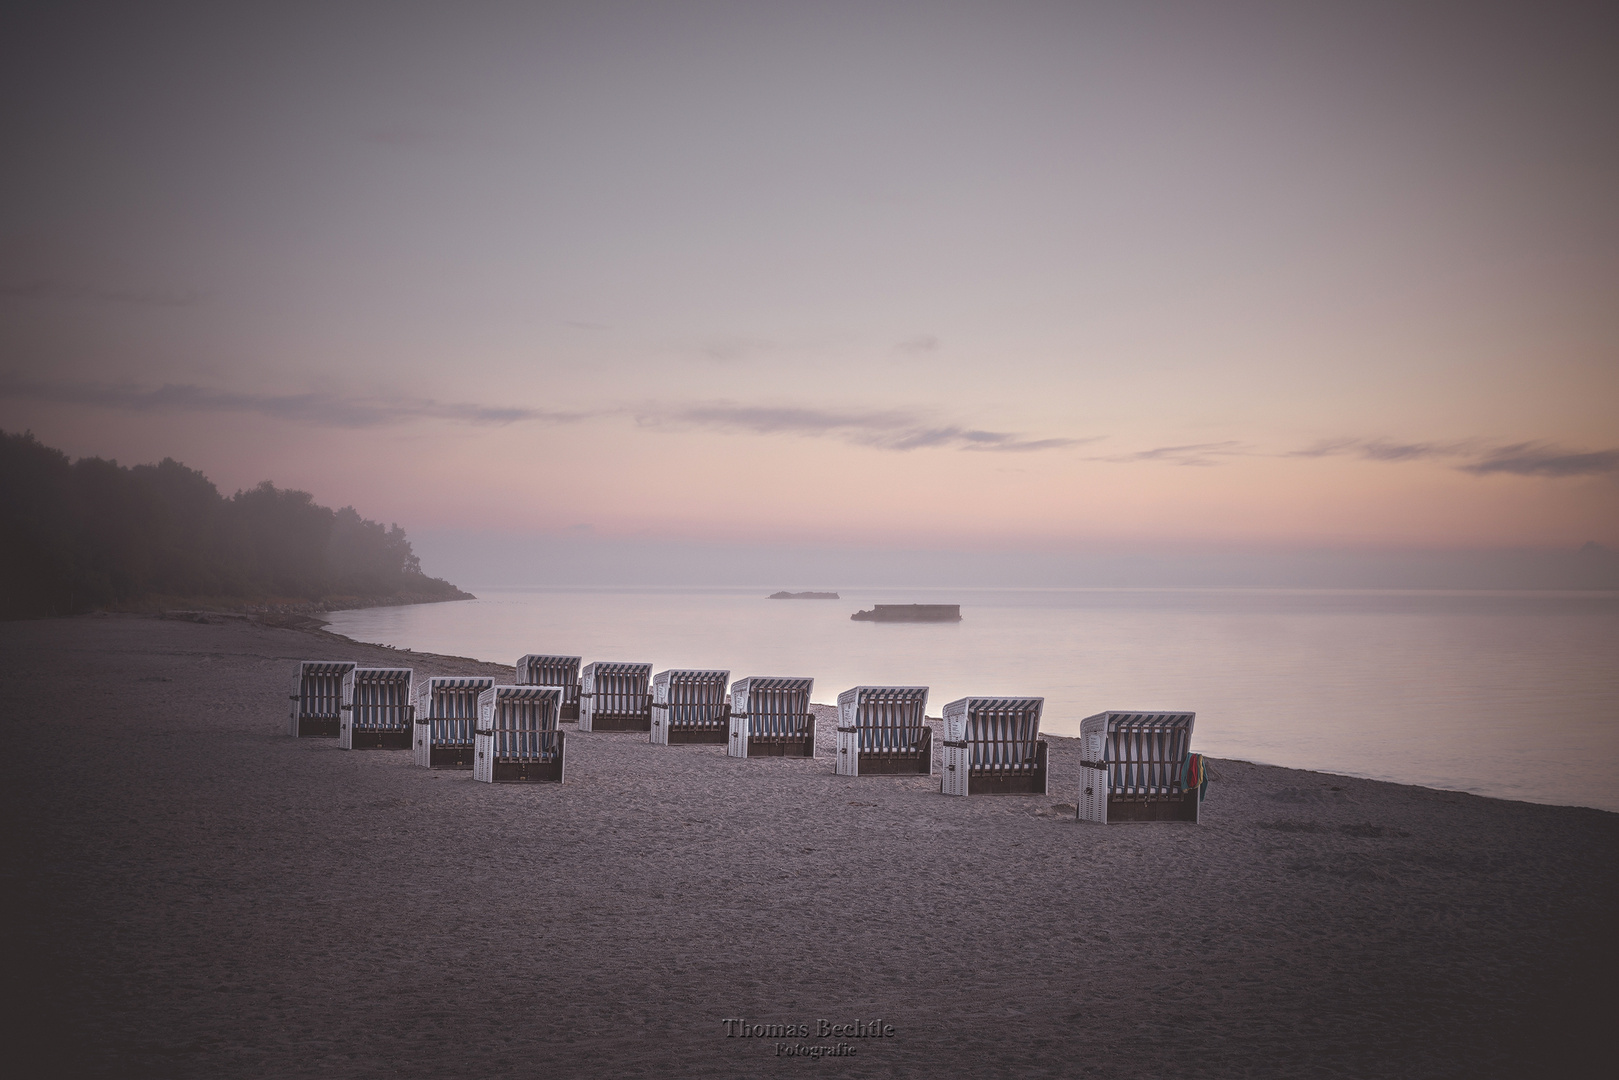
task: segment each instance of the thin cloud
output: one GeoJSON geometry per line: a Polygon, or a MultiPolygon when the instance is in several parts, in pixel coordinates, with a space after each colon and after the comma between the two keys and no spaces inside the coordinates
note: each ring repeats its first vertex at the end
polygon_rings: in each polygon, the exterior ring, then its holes
{"type": "Polygon", "coordinates": [[[1132,453],[1095,457],[1088,460],[1116,463],[1163,462],[1182,466],[1205,467],[1223,464],[1222,458],[1237,456],[1251,456],[1253,452],[1246,444],[1229,440],[1219,442],[1165,446],[1132,453]]]}
{"type": "Polygon", "coordinates": [[[1320,440],[1313,446],[1303,449],[1288,452],[1280,456],[1287,457],[1299,457],[1316,458],[1341,455],[1350,453],[1360,445],[1361,440],[1351,439],[1320,440]]]}
{"type": "Polygon", "coordinates": [[[889,429],[911,424],[913,419],[906,414],[895,412],[845,412],[789,407],[747,406],[722,404],[691,406],[665,413],[648,412],[637,418],[643,423],[656,425],[663,422],[732,430],[745,430],[763,434],[824,434],[842,429],[889,429]]]}
{"type": "Polygon", "coordinates": [[[876,443],[890,449],[906,450],[930,447],[951,447],[965,451],[1016,453],[1032,452],[1068,447],[1095,440],[1064,438],[1026,439],[1012,433],[995,432],[948,426],[935,428],[923,428],[888,443],[876,443]]]}
{"type": "Polygon", "coordinates": [[[160,387],[0,379],[0,397],[88,405],[128,412],[246,413],[321,427],[354,428],[376,427],[423,419],[489,426],[534,421],[560,423],[581,420],[589,413],[547,411],[515,406],[498,406],[398,396],[363,396],[317,393],[280,395],[230,391],[183,384],[165,384],[160,387]]]}
{"type": "Polygon", "coordinates": [[[1503,473],[1523,476],[1546,477],[1568,477],[1619,474],[1619,448],[1592,452],[1575,452],[1547,444],[1522,443],[1497,448],[1479,460],[1458,467],[1463,471],[1476,475],[1503,473]]]}
{"type": "Polygon", "coordinates": [[[1383,439],[1370,440],[1346,438],[1321,441],[1309,448],[1285,453],[1283,457],[1306,457],[1351,456],[1374,461],[1401,461],[1454,458],[1477,452],[1480,444],[1475,440],[1450,443],[1398,443],[1383,439]]]}
{"type": "Polygon", "coordinates": [[[196,306],[208,300],[208,293],[192,290],[112,288],[56,279],[43,278],[26,281],[0,283],[0,299],[64,301],[166,308],[174,308],[196,306]]]}
{"type": "Polygon", "coordinates": [[[1292,457],[1352,456],[1365,460],[1392,462],[1427,460],[1450,462],[1455,469],[1474,475],[1502,474],[1557,478],[1614,474],[1619,473],[1619,449],[1589,452],[1573,450],[1548,443],[1523,443],[1492,446],[1478,439],[1447,443],[1396,443],[1380,439],[1373,440],[1342,438],[1321,441],[1312,447],[1282,455],[1292,457]]]}
{"type": "Polygon", "coordinates": [[[895,346],[896,351],[911,355],[921,355],[936,352],[940,349],[941,343],[936,336],[923,334],[912,337],[900,342],[895,346]]]}
{"type": "Polygon", "coordinates": [[[724,431],[743,431],[768,435],[783,434],[813,437],[831,436],[853,444],[894,451],[940,448],[985,452],[1030,452],[1062,448],[1093,440],[1062,438],[1028,439],[1014,433],[965,428],[957,425],[931,426],[916,415],[901,411],[828,410],[792,407],[753,406],[712,403],[671,410],[650,410],[637,415],[637,422],[645,426],[693,427],[724,431]]]}

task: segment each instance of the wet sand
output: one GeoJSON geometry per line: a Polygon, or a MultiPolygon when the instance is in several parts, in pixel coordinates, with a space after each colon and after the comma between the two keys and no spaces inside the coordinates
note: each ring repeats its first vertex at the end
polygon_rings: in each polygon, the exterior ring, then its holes
{"type": "Polygon", "coordinates": [[[1594,1076],[1616,1007],[1619,816],[1218,760],[1200,825],[1100,826],[1074,822],[1078,740],[1051,738],[1051,796],[944,798],[936,778],[838,778],[831,767],[831,709],[823,709],[816,760],[731,760],[721,747],[652,747],[641,733],[570,733],[566,785],[491,786],[413,766],[406,751],[341,752],[334,741],[286,737],[286,688],[297,660],[330,658],[511,679],[511,668],[350,643],[332,635],[219,616],[205,622],[113,616],[0,624],[0,713],[6,720],[7,981],[22,993],[9,1009],[12,1075],[155,1077],[849,1076],[1390,1077],[1594,1076]],[[743,1037],[729,1020],[808,1028],[803,1038],[743,1037]],[[892,1036],[820,1035],[819,1025],[880,1019],[892,1036]],[[778,1054],[800,1044],[856,1051],[817,1059],[778,1054]]]}

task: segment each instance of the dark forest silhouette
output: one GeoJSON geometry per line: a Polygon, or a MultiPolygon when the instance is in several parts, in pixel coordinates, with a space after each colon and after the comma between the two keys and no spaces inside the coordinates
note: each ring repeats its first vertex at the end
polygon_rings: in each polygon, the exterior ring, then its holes
{"type": "Polygon", "coordinates": [[[335,511],[315,503],[308,492],[279,489],[269,482],[224,498],[204,474],[168,458],[157,464],[125,467],[101,458],[70,459],[30,434],[0,434],[0,618],[64,615],[100,608],[139,607],[158,601],[186,600],[216,604],[287,603],[320,606],[358,606],[367,602],[448,600],[467,596],[446,581],[425,576],[402,529],[364,519],[350,506],[335,511]]]}

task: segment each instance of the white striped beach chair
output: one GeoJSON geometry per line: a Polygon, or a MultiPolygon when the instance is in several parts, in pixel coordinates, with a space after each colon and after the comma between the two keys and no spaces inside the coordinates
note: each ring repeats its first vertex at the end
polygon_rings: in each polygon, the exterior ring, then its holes
{"type": "Polygon", "coordinates": [[[415,717],[413,754],[416,765],[439,769],[469,769],[473,768],[474,732],[478,698],[483,691],[495,685],[493,677],[434,676],[423,681],[418,687],[415,717]]]}
{"type": "Polygon", "coordinates": [[[651,731],[651,698],[649,684],[652,665],[648,663],[615,662],[597,661],[585,666],[581,672],[579,731],[651,731]]]}
{"type": "Polygon", "coordinates": [[[929,688],[918,686],[896,687],[860,686],[842,692],[838,698],[838,715],[836,772],[841,775],[854,776],[880,774],[931,774],[933,754],[933,732],[924,722],[929,688]]]}
{"type": "Polygon", "coordinates": [[[299,737],[337,738],[340,733],[340,725],[343,679],[357,665],[352,661],[302,661],[294,678],[289,696],[291,701],[289,735],[299,737]]]}
{"type": "Polygon", "coordinates": [[[488,783],[563,782],[565,769],[565,733],[558,722],[563,689],[552,686],[491,686],[478,696],[478,726],[475,732],[474,780],[488,783]]]}
{"type": "Polygon", "coordinates": [[[1107,711],[1081,720],[1082,783],[1076,818],[1101,823],[1156,821],[1198,822],[1200,807],[1200,790],[1197,785],[1187,786],[1185,782],[1195,712],[1107,711]]]}
{"type": "Polygon", "coordinates": [[[580,694],[580,668],[583,658],[576,656],[525,654],[516,663],[516,685],[560,686],[564,691],[560,716],[561,721],[575,721],[579,720],[580,694]]]}
{"type": "Polygon", "coordinates": [[[966,697],[944,705],[942,712],[945,729],[941,791],[947,795],[998,794],[1045,794],[1048,788],[1047,743],[1038,737],[1043,697],[966,697]]]}
{"type": "Polygon", "coordinates": [[[673,669],[656,674],[652,681],[652,722],[650,741],[659,745],[700,743],[723,744],[728,741],[729,709],[726,699],[729,670],[673,669]]]}
{"type": "Polygon", "coordinates": [[[813,757],[815,745],[815,720],[809,709],[814,680],[810,678],[752,676],[737,681],[731,688],[730,735],[727,754],[734,757],[779,756],[813,757]]]}
{"type": "Polygon", "coordinates": [[[342,685],[341,720],[339,744],[342,749],[411,749],[413,732],[412,670],[407,668],[365,668],[355,667],[345,675],[342,685]]]}

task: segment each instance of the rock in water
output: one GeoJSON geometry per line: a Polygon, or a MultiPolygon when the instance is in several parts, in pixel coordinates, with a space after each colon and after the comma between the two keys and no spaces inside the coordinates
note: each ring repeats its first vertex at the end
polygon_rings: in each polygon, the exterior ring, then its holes
{"type": "Polygon", "coordinates": [[[886,622],[924,622],[961,621],[960,605],[928,604],[883,605],[879,604],[869,611],[860,611],[852,615],[850,620],[886,622]]]}

